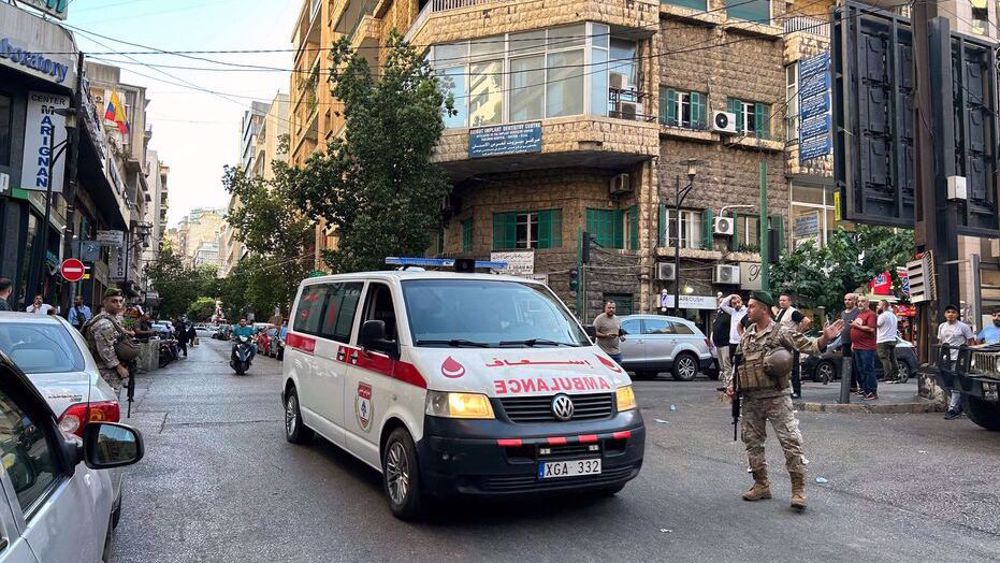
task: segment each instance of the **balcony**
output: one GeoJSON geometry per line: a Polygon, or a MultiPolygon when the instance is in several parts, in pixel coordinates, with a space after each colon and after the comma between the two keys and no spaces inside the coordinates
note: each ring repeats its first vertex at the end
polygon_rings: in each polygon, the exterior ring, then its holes
{"type": "Polygon", "coordinates": [[[830,35],[830,23],[826,20],[805,16],[794,16],[784,20],[784,32],[786,36],[799,32],[803,32],[821,36],[829,39],[830,35]]]}

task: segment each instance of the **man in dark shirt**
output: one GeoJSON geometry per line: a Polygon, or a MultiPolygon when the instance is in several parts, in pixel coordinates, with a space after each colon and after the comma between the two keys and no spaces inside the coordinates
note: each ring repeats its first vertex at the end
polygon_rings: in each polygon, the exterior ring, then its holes
{"type": "Polygon", "coordinates": [[[12,310],[7,300],[12,292],[13,282],[8,278],[4,277],[0,277],[0,311],[10,311],[12,310]]]}
{"type": "Polygon", "coordinates": [[[844,298],[845,309],[841,314],[841,318],[844,322],[844,328],[840,336],[844,361],[846,362],[850,361],[852,365],[851,374],[851,393],[857,392],[859,388],[857,376],[859,369],[856,361],[852,354],[851,331],[851,325],[860,313],[860,311],[857,307],[857,295],[853,293],[847,293],[844,298]]]}
{"type": "Polygon", "coordinates": [[[720,379],[725,381],[731,369],[730,354],[730,338],[731,316],[719,307],[712,325],[711,336],[711,341],[717,352],[716,361],[720,379]]]}

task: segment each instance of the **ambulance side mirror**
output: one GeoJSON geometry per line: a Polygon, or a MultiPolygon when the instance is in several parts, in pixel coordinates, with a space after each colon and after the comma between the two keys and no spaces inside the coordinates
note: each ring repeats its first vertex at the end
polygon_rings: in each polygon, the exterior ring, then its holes
{"type": "Polygon", "coordinates": [[[400,352],[398,342],[388,340],[386,336],[386,325],[384,321],[380,320],[366,320],[362,326],[359,341],[359,343],[364,350],[372,350],[384,353],[396,361],[400,358],[400,352]]]}
{"type": "Polygon", "coordinates": [[[584,329],[587,335],[593,342],[597,337],[597,331],[595,325],[584,325],[584,329]]]}

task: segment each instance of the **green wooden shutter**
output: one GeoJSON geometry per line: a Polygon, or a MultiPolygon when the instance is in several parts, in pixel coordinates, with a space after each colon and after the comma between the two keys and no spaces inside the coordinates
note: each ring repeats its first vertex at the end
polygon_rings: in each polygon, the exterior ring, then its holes
{"type": "Polygon", "coordinates": [[[769,129],[767,105],[762,103],[755,103],[755,134],[758,139],[767,139],[769,129]]]}
{"type": "Polygon", "coordinates": [[[676,126],[678,125],[677,104],[677,92],[672,89],[667,89],[667,108],[666,113],[668,125],[676,126]]]}
{"type": "Polygon", "coordinates": [[[699,129],[703,127],[702,117],[704,109],[703,110],[702,95],[696,92],[690,92],[691,120],[690,127],[694,129],[699,129]]]}
{"type": "Polygon", "coordinates": [[[552,248],[561,248],[563,243],[562,240],[562,210],[560,209],[550,210],[551,216],[551,240],[552,248]]]}
{"type": "Polygon", "coordinates": [[[614,210],[610,212],[613,220],[612,223],[612,247],[618,249],[625,249],[625,230],[624,220],[625,210],[614,210]]]}
{"type": "Polygon", "coordinates": [[[629,218],[629,244],[628,248],[632,250],[639,250],[639,211],[638,206],[633,206],[628,210],[629,218]]]}
{"type": "Polygon", "coordinates": [[[494,213],[493,218],[493,248],[496,250],[504,250],[516,248],[516,213],[494,213]]]}
{"type": "MultiPolygon", "coordinates": [[[[775,229],[777,233],[779,256],[786,251],[784,232],[784,218],[780,215],[772,215],[770,218],[770,222],[771,228],[775,229]]],[[[773,260],[778,257],[772,257],[773,260]]]]}
{"type": "Polygon", "coordinates": [[[739,227],[739,214],[735,213],[733,215],[734,233],[730,240],[730,251],[737,251],[739,247],[740,241],[739,243],[740,235],[741,231],[739,227]]]}
{"type": "Polygon", "coordinates": [[[736,124],[737,132],[743,134],[744,128],[743,101],[734,98],[730,98],[728,102],[729,110],[731,113],[735,113],[736,117],[736,124]]]}
{"type": "Polygon", "coordinates": [[[461,237],[462,252],[471,252],[473,244],[473,221],[471,218],[461,222],[462,239],[461,237]]]}
{"type": "Polygon", "coordinates": [[[537,212],[538,222],[538,249],[544,249],[551,248],[552,240],[551,211],[548,210],[537,212]]]}
{"type": "Polygon", "coordinates": [[[663,88],[660,89],[659,104],[659,119],[661,123],[667,123],[667,118],[668,96],[669,89],[663,88]]]}
{"type": "Polygon", "coordinates": [[[667,246],[666,240],[668,229],[666,213],[666,205],[662,204],[659,206],[658,227],[658,244],[661,248],[667,246]]]}
{"type": "Polygon", "coordinates": [[[714,235],[714,221],[713,210],[707,209],[702,212],[702,249],[711,250],[713,249],[714,235]]]}

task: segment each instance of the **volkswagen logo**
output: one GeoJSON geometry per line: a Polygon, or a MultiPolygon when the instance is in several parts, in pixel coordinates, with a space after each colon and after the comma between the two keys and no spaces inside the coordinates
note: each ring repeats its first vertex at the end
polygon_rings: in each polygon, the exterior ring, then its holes
{"type": "Polygon", "coordinates": [[[575,410],[574,404],[571,398],[564,394],[557,394],[552,401],[552,408],[553,414],[557,420],[564,421],[568,421],[573,417],[575,410]]]}

